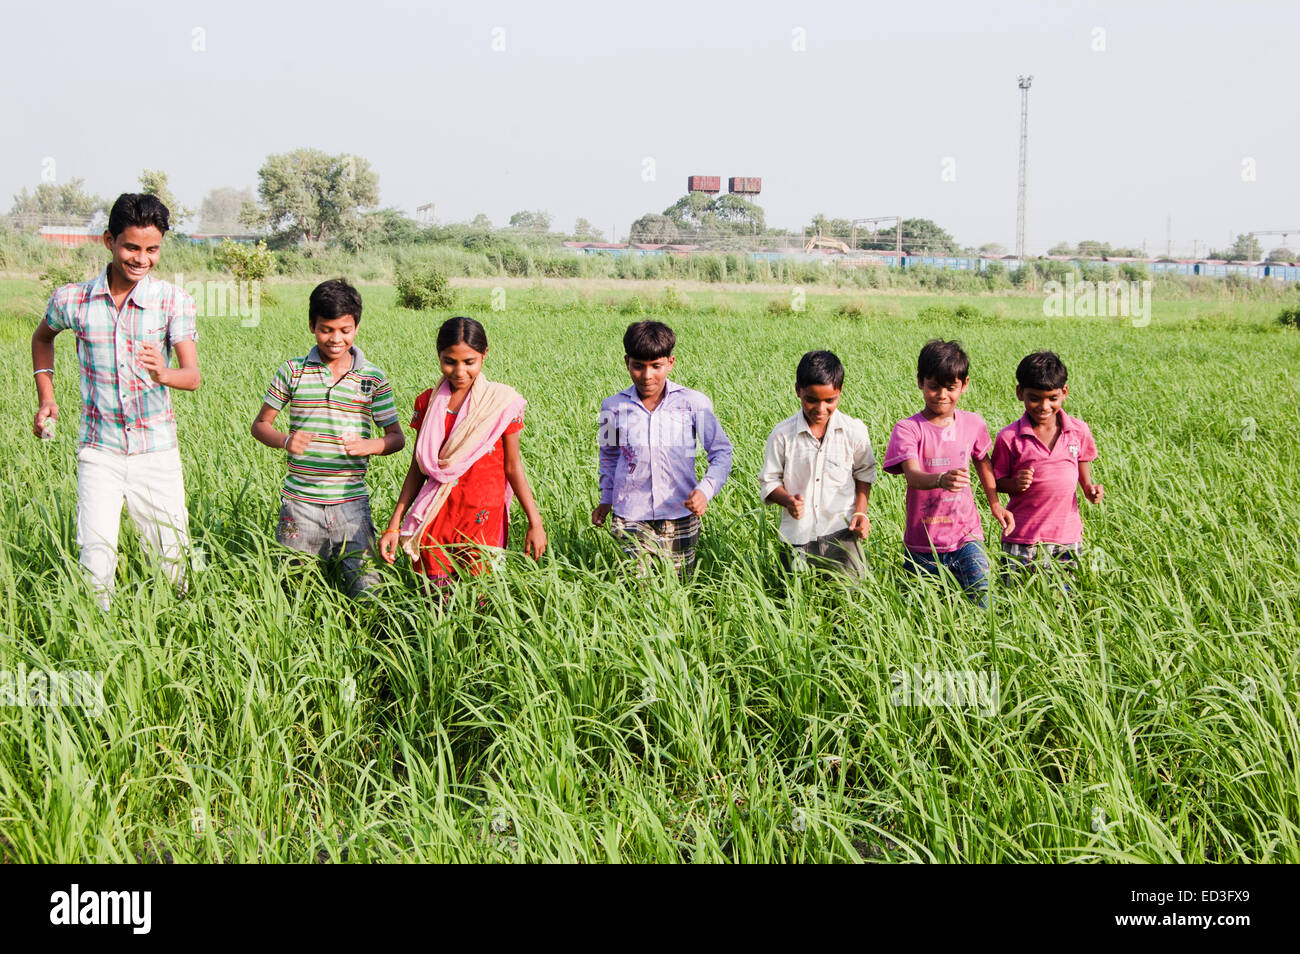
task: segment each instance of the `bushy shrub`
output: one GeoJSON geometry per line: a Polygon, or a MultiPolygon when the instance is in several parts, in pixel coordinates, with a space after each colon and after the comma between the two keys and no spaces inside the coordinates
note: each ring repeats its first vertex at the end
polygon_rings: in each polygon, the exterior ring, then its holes
{"type": "Polygon", "coordinates": [[[394,281],[398,304],[402,307],[413,310],[430,310],[451,308],[454,303],[454,292],[448,287],[446,278],[436,266],[430,264],[410,265],[398,265],[395,269],[394,281]]]}
{"type": "Polygon", "coordinates": [[[255,245],[237,243],[229,239],[224,239],[217,251],[216,258],[232,275],[237,282],[261,282],[276,268],[276,253],[269,250],[265,240],[261,240],[255,245]]]}
{"type": "Polygon", "coordinates": [[[674,284],[670,284],[665,287],[662,306],[665,311],[673,312],[689,310],[691,306],[690,301],[674,284]]]}
{"type": "Polygon", "coordinates": [[[40,275],[40,280],[45,284],[47,293],[51,295],[64,285],[83,280],[82,269],[76,262],[61,259],[49,264],[40,275]]]}
{"type": "Polygon", "coordinates": [[[1296,328],[1300,328],[1300,306],[1290,306],[1282,310],[1278,316],[1277,322],[1284,327],[1296,328]]]}

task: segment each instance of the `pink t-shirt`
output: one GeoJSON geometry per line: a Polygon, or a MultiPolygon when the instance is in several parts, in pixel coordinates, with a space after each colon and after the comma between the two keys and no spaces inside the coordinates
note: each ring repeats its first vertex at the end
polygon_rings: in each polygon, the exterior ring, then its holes
{"type": "MultiPolygon", "coordinates": [[[[970,466],[971,459],[983,460],[988,454],[991,443],[986,423],[979,414],[956,409],[953,422],[943,429],[934,425],[920,412],[895,424],[887,447],[883,467],[887,473],[902,474],[902,461],[914,458],[927,473],[938,473],[970,466]]],[[[920,552],[954,552],[972,540],[983,540],[983,529],[971,489],[955,492],[943,489],[919,490],[908,487],[906,494],[906,526],[903,543],[907,549],[920,552]]],[[[977,485],[979,479],[971,468],[971,487],[977,485]]]]}
{"type": "Polygon", "coordinates": [[[1081,420],[1070,417],[1062,410],[1059,414],[1060,432],[1051,451],[1037,438],[1027,415],[1003,429],[997,435],[992,454],[992,465],[997,479],[1013,476],[1016,471],[1034,467],[1034,477],[1029,489],[1023,493],[1010,495],[1007,506],[1015,519],[1015,530],[1002,538],[1007,542],[1031,545],[1040,543],[1073,544],[1081,541],[1082,525],[1076,491],[1079,478],[1078,463],[1097,458],[1097,450],[1088,426],[1081,420]]]}

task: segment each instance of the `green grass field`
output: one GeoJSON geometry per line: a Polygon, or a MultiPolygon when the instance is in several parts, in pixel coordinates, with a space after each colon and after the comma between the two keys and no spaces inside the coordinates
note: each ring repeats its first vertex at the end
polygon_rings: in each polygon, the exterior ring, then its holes
{"type": "MultiPolygon", "coordinates": [[[[63,415],[55,442],[33,439],[29,341],[45,297],[37,282],[0,281],[3,372],[0,523],[1,670],[102,670],[106,708],[0,706],[0,861],[446,861],[1300,861],[1300,546],[1300,336],[1271,322],[1278,304],[1156,300],[1154,320],[1043,318],[1041,298],[963,298],[983,313],[963,319],[938,313],[958,298],[867,296],[857,317],[836,313],[847,299],[811,296],[803,314],[772,306],[772,295],[714,292],[628,296],[589,289],[509,289],[504,311],[489,310],[490,288],[462,290],[462,310],[484,321],[492,343],[485,374],[516,386],[530,402],[522,446],[551,545],[540,565],[512,550],[502,571],[465,584],[441,616],[403,568],[386,574],[382,607],[349,604],[317,569],[292,569],[272,539],[283,461],[247,433],[276,364],[309,348],[305,286],[276,286],[256,328],[232,318],[201,318],[202,389],[174,395],[194,538],[207,557],[186,598],[175,597],[124,526],[117,602],[104,616],[81,585],[74,540],[78,390],[72,335],[59,336],[56,388],[63,415]],[[998,429],[1018,416],[1013,368],[1029,350],[1056,349],[1071,369],[1068,411],[1090,423],[1101,453],[1094,469],[1108,496],[1083,514],[1089,555],[1071,597],[1044,579],[1016,591],[995,586],[993,610],[983,613],[950,586],[913,581],[901,572],[902,479],[885,477],[872,494],[871,581],[857,588],[781,577],[776,508],[759,504],[755,480],[769,428],[795,411],[793,366],[806,349],[832,348],[848,367],[842,410],[866,421],[879,455],[894,422],[922,407],[913,372],[918,348],[931,336],[959,337],[972,357],[972,388],[962,403],[998,429]],[[619,572],[609,535],[588,525],[596,497],[595,415],[600,398],[627,386],[620,334],[638,312],[670,321],[679,336],[675,380],[708,393],[737,450],[732,478],[708,510],[696,579],[634,582],[619,572]],[[991,714],[952,704],[893,705],[896,674],[921,670],[995,674],[1000,695],[991,714]]],[[[397,310],[389,287],[367,286],[358,345],[390,374],[403,415],[438,375],[432,339],[444,315],[397,310]]],[[[386,521],[409,458],[409,450],[373,463],[370,482],[377,523],[386,521]]]]}

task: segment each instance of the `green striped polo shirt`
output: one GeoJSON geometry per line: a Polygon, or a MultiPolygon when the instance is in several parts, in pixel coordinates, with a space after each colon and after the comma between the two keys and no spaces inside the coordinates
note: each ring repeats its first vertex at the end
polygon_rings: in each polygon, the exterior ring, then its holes
{"type": "Polygon", "coordinates": [[[353,432],[363,438],[371,437],[371,421],[381,429],[398,420],[392,389],[381,369],[367,361],[360,348],[351,346],[352,367],[335,382],[328,366],[322,362],[315,346],[305,357],[288,360],[277,369],[264,398],[266,404],[278,410],[288,405],[290,431],[306,430],[318,434],[302,455],[288,455],[288,470],[282,492],[284,497],[317,504],[335,504],[368,497],[365,479],[368,457],[349,457],[343,450],[343,436],[353,432]]]}

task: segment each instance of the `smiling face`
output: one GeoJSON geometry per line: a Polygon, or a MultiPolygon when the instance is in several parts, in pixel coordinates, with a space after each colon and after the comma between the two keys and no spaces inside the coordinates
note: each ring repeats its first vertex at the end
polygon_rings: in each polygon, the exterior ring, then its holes
{"type": "Polygon", "coordinates": [[[338,359],[349,350],[357,332],[357,325],[353,315],[345,315],[332,319],[318,318],[312,330],[316,338],[318,350],[323,362],[328,363],[338,359]]]}
{"type": "Polygon", "coordinates": [[[1049,390],[1041,390],[1017,386],[1016,392],[1017,398],[1024,403],[1026,415],[1034,425],[1044,424],[1056,417],[1068,393],[1068,386],[1049,390]]]}
{"type": "Polygon", "coordinates": [[[486,352],[479,352],[464,342],[459,342],[439,352],[440,367],[452,390],[460,391],[470,388],[481,371],[486,352]]]}
{"type": "Polygon", "coordinates": [[[838,404],[842,391],[829,384],[815,384],[802,387],[796,386],[796,392],[801,402],[804,419],[811,426],[819,427],[825,425],[838,404]]]}
{"type": "Polygon", "coordinates": [[[961,397],[966,391],[969,385],[969,378],[959,381],[950,381],[942,384],[934,379],[929,377],[918,380],[918,386],[922,390],[928,414],[933,417],[948,417],[954,412],[961,397]]]}
{"type": "Polygon", "coordinates": [[[163,236],[157,227],[151,226],[128,226],[116,237],[106,230],[103,236],[104,244],[113,256],[110,266],[110,272],[115,284],[126,287],[132,286],[146,276],[159,260],[161,244],[163,236]]]}
{"type": "Polygon", "coordinates": [[[647,400],[654,401],[661,395],[670,372],[675,362],[675,355],[647,361],[625,355],[625,361],[630,375],[639,396],[643,402],[647,400]]]}

